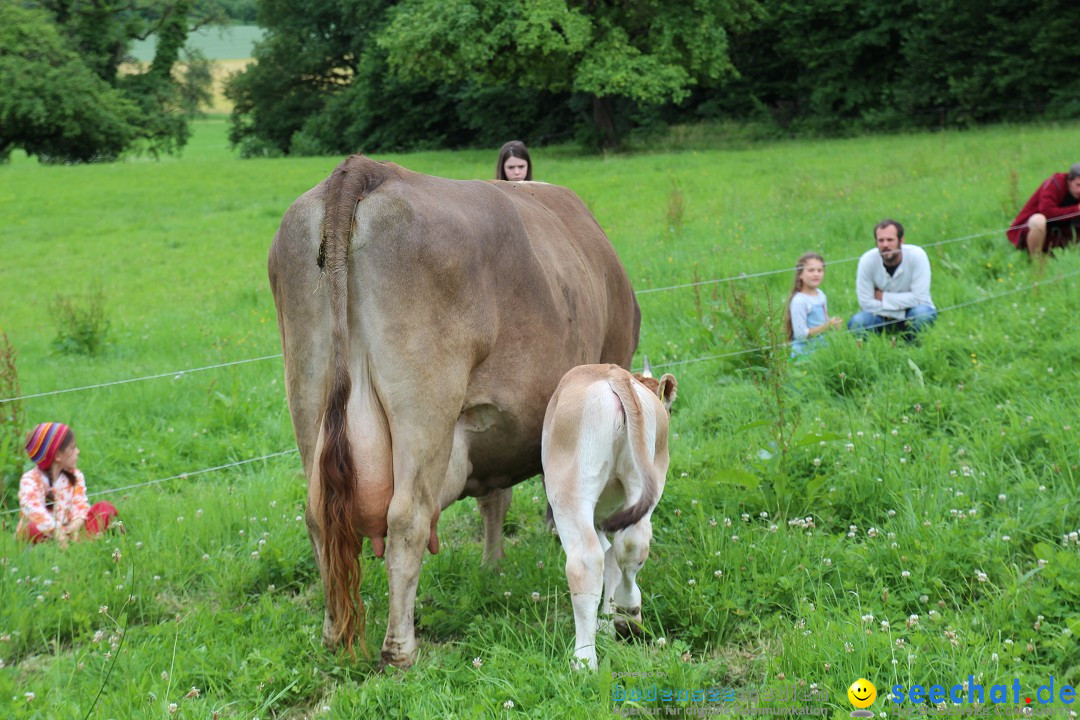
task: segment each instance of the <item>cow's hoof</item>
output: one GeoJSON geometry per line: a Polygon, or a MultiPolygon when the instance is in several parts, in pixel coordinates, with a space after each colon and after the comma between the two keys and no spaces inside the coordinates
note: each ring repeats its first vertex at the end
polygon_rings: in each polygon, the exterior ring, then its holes
{"type": "Polygon", "coordinates": [[[380,657],[380,665],[384,670],[389,666],[402,670],[405,670],[411,667],[417,659],[417,650],[415,647],[411,652],[400,648],[390,648],[384,647],[381,652],[380,657]]]}

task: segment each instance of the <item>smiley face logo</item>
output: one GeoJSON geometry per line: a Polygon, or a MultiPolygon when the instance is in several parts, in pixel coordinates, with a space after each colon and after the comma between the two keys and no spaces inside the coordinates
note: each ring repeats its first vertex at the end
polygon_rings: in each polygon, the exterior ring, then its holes
{"type": "Polygon", "coordinates": [[[857,708],[864,709],[873,704],[876,699],[877,695],[876,687],[869,681],[864,678],[860,678],[851,685],[848,690],[848,700],[857,708]]]}

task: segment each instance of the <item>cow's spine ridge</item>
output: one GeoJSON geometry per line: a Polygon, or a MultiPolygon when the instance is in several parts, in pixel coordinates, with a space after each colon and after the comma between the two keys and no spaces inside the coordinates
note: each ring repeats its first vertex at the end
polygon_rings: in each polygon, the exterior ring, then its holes
{"type": "Polygon", "coordinates": [[[360,593],[362,570],[360,559],[363,539],[356,526],[358,497],[356,467],[348,434],[347,408],[353,383],[349,372],[348,263],[349,247],[354,230],[355,205],[363,198],[369,182],[361,166],[362,156],[354,155],[340,164],[329,177],[325,195],[323,235],[320,253],[325,263],[332,319],[332,379],[324,407],[323,426],[324,442],[319,462],[322,504],[320,511],[323,533],[323,557],[327,573],[326,593],[334,624],[334,640],[343,641],[350,654],[356,634],[365,657],[369,655],[365,640],[365,609],[360,593]]]}
{"type": "Polygon", "coordinates": [[[619,397],[626,418],[627,442],[634,465],[639,469],[643,484],[640,497],[634,505],[618,511],[607,518],[600,526],[609,533],[624,529],[636,523],[650,511],[658,499],[660,484],[656,467],[650,456],[643,420],[643,411],[638,395],[633,386],[635,382],[628,372],[620,368],[613,368],[608,379],[609,388],[619,397]]]}

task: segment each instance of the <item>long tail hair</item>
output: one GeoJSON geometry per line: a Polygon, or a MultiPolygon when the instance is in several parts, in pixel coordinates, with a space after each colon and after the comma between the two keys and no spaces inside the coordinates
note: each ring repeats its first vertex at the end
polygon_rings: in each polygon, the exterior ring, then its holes
{"type": "Polygon", "coordinates": [[[334,621],[334,640],[343,641],[350,654],[356,634],[365,657],[369,655],[365,640],[365,611],[360,592],[362,569],[360,558],[363,539],[356,526],[358,495],[355,463],[348,435],[347,406],[351,392],[351,379],[349,371],[348,303],[347,290],[348,250],[354,230],[355,206],[378,184],[362,172],[361,161],[370,162],[355,154],[340,164],[329,178],[325,196],[323,234],[319,257],[327,274],[332,322],[332,380],[324,407],[323,427],[324,441],[319,463],[321,487],[321,507],[317,508],[323,531],[322,553],[327,575],[327,603],[334,621]]]}
{"type": "Polygon", "coordinates": [[[793,287],[785,303],[784,322],[786,339],[790,341],[794,339],[790,310],[791,301],[797,293],[802,290],[802,285],[801,274],[804,269],[807,262],[811,260],[816,260],[822,263],[824,268],[825,263],[824,258],[819,254],[815,252],[808,252],[800,256],[796,263],[793,287]]]}

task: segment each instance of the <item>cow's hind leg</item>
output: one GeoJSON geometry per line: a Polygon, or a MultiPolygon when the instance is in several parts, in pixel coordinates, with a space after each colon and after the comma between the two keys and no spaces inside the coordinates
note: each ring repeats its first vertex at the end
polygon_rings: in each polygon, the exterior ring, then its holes
{"type": "Polygon", "coordinates": [[[505,556],[503,545],[503,528],[505,519],[512,500],[512,488],[494,490],[486,495],[477,497],[478,506],[483,520],[485,545],[483,555],[483,562],[489,566],[496,566],[505,556]]]}
{"type": "Polygon", "coordinates": [[[408,668],[415,662],[417,651],[414,623],[415,602],[423,555],[432,536],[432,524],[438,510],[440,486],[446,475],[451,452],[453,425],[452,418],[442,430],[420,437],[420,433],[409,433],[407,423],[394,427],[394,466],[395,490],[387,516],[388,531],[385,553],[389,590],[388,624],[381,654],[382,662],[401,668],[408,668]]]}
{"type": "Polygon", "coordinates": [[[612,543],[618,565],[621,570],[621,579],[615,586],[613,599],[615,607],[615,627],[618,635],[625,636],[640,635],[642,619],[641,593],[635,579],[648,557],[652,532],[649,518],[644,518],[637,523],[615,533],[612,543]]]}

